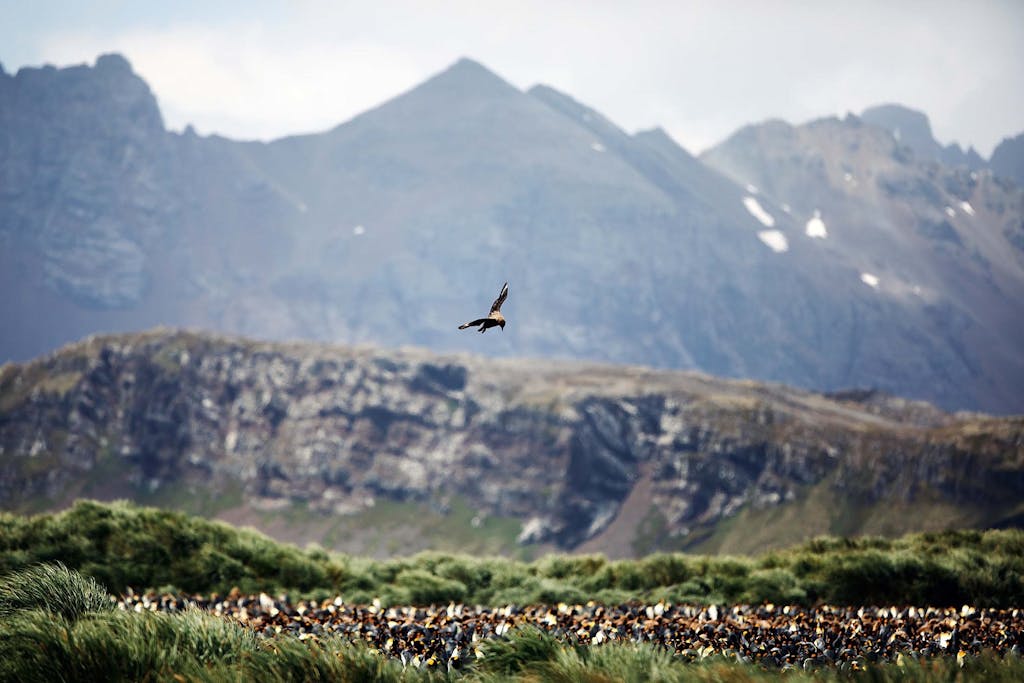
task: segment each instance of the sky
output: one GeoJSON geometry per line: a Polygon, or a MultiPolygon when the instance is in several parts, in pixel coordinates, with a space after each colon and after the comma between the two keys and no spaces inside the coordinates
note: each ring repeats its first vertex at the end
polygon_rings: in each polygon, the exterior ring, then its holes
{"type": "Polygon", "coordinates": [[[629,132],[660,126],[694,154],[720,142],[743,125],[778,117],[796,124],[824,116],[858,113],[877,103],[897,102],[928,113],[937,140],[972,145],[987,158],[1000,139],[1024,132],[1024,1],[729,0],[711,1],[501,0],[334,2],[284,0],[143,2],[116,0],[0,0],[0,62],[9,74],[24,66],[92,64],[100,53],[121,52],[150,85],[171,130],[192,124],[202,134],[217,133],[237,139],[265,139],[329,129],[425,80],[462,57],[473,58],[522,90],[543,82],[596,109],[629,132]]]}

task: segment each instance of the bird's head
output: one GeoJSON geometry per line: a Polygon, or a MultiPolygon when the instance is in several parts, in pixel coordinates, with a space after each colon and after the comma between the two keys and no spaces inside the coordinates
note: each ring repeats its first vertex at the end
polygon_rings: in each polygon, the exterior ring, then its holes
{"type": "Polygon", "coordinates": [[[500,320],[499,322],[499,326],[500,326],[503,331],[506,323],[506,321],[505,320],[500,320]]]}

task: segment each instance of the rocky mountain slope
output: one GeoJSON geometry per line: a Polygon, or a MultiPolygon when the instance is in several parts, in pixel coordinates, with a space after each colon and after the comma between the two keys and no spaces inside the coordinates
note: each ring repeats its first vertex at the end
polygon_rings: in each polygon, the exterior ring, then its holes
{"type": "Polygon", "coordinates": [[[772,124],[767,129],[811,131],[796,144],[747,133],[698,160],[658,130],[629,135],[595,111],[544,85],[522,92],[475,62],[462,60],[425,83],[329,131],[262,144],[165,131],[154,96],[122,57],[108,54],[91,67],[27,69],[0,75],[0,287],[8,295],[0,298],[0,358],[27,359],[90,333],[144,329],[159,324],[203,328],[270,339],[299,338],[348,343],[415,344],[439,351],[572,358],[678,368],[782,382],[823,391],[865,386],[932,401],[949,409],[969,408],[1008,413],[1024,411],[1024,191],[997,177],[918,159],[883,126],[852,119],[796,128],[772,124]],[[505,279],[511,283],[505,332],[493,335],[453,334],[454,326],[487,305],[505,279]],[[744,157],[782,160],[747,170],[744,157]]]}
{"type": "Polygon", "coordinates": [[[0,506],[22,510],[61,507],[80,495],[154,502],[258,526],[276,536],[371,554],[404,554],[423,548],[531,553],[553,548],[627,555],[667,548],[750,551],[787,544],[818,533],[896,533],[950,527],[1019,524],[1024,510],[1024,419],[945,413],[929,405],[864,392],[826,396],[780,386],[717,379],[692,372],[539,360],[500,360],[300,343],[274,344],[157,329],[144,334],[92,338],[30,363],[0,369],[0,506]]]}
{"type": "MultiPolygon", "coordinates": [[[[739,183],[757,187],[761,197],[800,224],[804,238],[814,241],[836,267],[857,271],[864,290],[877,296],[878,306],[850,316],[836,315],[832,331],[836,344],[857,340],[869,347],[861,362],[894,363],[893,372],[933,376],[933,397],[945,392],[944,405],[956,405],[955,393],[965,391],[998,365],[1016,385],[1024,379],[1018,353],[1024,338],[1024,309],[1022,267],[1024,263],[1024,194],[1015,184],[986,170],[969,171],[969,163],[951,168],[935,160],[951,152],[932,140],[926,117],[889,106],[865,112],[865,117],[828,118],[797,126],[777,120],[745,128],[702,156],[702,160],[739,183]],[[928,349],[916,357],[896,358],[877,349],[874,344],[928,349]],[[878,333],[892,310],[899,309],[904,325],[878,333]],[[866,120],[878,120],[893,128],[866,124],[866,120]],[[912,365],[929,364],[937,373],[912,365]]],[[[999,381],[987,389],[1013,404],[1018,390],[999,381]]]]}

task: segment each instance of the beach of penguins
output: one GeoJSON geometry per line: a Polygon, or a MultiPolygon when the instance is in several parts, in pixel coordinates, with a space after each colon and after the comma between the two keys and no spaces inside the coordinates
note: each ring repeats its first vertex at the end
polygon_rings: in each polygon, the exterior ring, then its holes
{"type": "Polygon", "coordinates": [[[669,650],[682,659],[695,661],[717,656],[774,669],[833,667],[854,671],[876,663],[949,656],[961,663],[986,651],[1019,657],[1024,646],[1024,609],[905,607],[806,607],[770,605],[703,606],[665,603],[609,605],[595,604],[486,607],[456,604],[423,607],[346,604],[341,597],[321,601],[289,600],[287,596],[245,595],[234,592],[225,596],[130,594],[121,598],[118,605],[125,610],[173,612],[198,608],[236,621],[267,637],[288,633],[304,641],[338,637],[363,642],[408,666],[458,669],[487,653],[481,645],[488,639],[507,637],[514,629],[534,625],[570,645],[596,645],[613,642],[649,643],[669,650]]]}

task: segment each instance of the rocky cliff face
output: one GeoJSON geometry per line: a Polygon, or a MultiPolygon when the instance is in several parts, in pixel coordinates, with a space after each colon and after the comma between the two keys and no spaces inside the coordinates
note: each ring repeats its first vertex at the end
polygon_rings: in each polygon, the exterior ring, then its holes
{"type": "MultiPolygon", "coordinates": [[[[54,507],[81,495],[141,499],[168,491],[164,503],[181,506],[185,495],[211,501],[212,512],[256,510],[247,521],[284,533],[267,511],[303,507],[312,525],[348,520],[377,525],[370,533],[399,536],[421,519],[381,520],[380,510],[397,503],[449,521],[444,534],[454,535],[452,506],[469,507],[475,528],[488,519],[512,520],[517,542],[529,548],[599,550],[620,556],[662,548],[754,550],[819,532],[886,532],[1010,521],[1024,499],[1024,419],[945,414],[931,406],[865,393],[828,397],[778,386],[720,380],[693,373],[546,361],[507,361],[307,344],[274,344],[159,330],[148,334],[93,338],[26,365],[5,365],[0,373],[0,502],[7,509],[54,507]],[[729,526],[757,525],[755,537],[729,526]]],[[[389,549],[398,552],[433,545],[423,536],[389,549]]],[[[316,538],[343,549],[358,549],[350,537],[316,538]]]]}
{"type": "Polygon", "coordinates": [[[141,300],[153,274],[152,247],[160,242],[176,212],[172,192],[163,183],[166,168],[167,140],[157,102],[146,84],[131,72],[130,64],[117,54],[99,57],[94,68],[22,69],[15,78],[0,74],[0,206],[4,211],[0,237],[8,248],[15,246],[41,257],[39,276],[49,289],[87,307],[104,309],[131,306],[141,300]]]}

